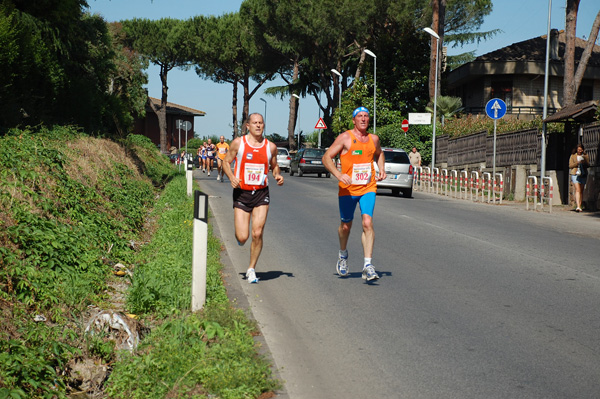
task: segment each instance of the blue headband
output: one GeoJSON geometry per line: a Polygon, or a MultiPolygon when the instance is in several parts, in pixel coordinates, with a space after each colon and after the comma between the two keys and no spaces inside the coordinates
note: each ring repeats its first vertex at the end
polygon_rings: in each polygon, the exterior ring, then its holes
{"type": "Polygon", "coordinates": [[[356,117],[357,114],[361,112],[367,112],[365,113],[369,114],[369,110],[366,107],[362,106],[357,108],[353,111],[352,116],[353,118],[356,117]]]}

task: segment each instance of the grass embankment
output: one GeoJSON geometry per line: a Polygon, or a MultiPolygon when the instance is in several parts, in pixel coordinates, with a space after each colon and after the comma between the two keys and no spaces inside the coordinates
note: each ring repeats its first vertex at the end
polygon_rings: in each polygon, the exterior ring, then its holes
{"type": "Polygon", "coordinates": [[[212,235],[209,240],[207,304],[203,312],[190,314],[192,222],[192,200],[185,195],[185,181],[147,139],[137,136],[118,144],[108,140],[91,138],[70,129],[57,127],[51,130],[12,132],[0,139],[0,398],[61,398],[78,391],[87,391],[90,397],[141,398],[189,397],[252,398],[275,388],[279,384],[270,376],[269,365],[257,355],[253,339],[254,327],[241,312],[230,307],[220,276],[220,244],[212,235]],[[139,325],[148,331],[135,352],[117,351],[112,333],[89,335],[84,332],[91,310],[108,309],[138,314],[139,325]],[[127,293],[125,310],[113,300],[114,265],[121,262],[131,273],[127,293]],[[85,360],[104,367],[108,372],[98,385],[83,385],[73,366],[85,360]]]}

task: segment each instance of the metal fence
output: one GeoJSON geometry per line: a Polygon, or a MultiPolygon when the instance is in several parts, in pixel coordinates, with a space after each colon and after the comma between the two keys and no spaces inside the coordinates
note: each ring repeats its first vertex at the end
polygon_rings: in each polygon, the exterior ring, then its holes
{"type": "MultiPolygon", "coordinates": [[[[519,131],[506,134],[497,135],[496,140],[496,166],[507,166],[529,164],[535,164],[538,159],[538,149],[541,144],[541,139],[536,128],[531,130],[519,131]]],[[[487,165],[492,165],[493,161],[493,136],[487,136],[486,161],[487,165]]]]}
{"type": "Polygon", "coordinates": [[[582,144],[583,144],[590,159],[590,166],[598,166],[598,153],[600,146],[600,127],[599,123],[594,125],[589,125],[584,127],[583,130],[582,144]]]}
{"type": "MultiPolygon", "coordinates": [[[[449,168],[481,163],[492,165],[493,161],[493,136],[489,135],[485,131],[450,139],[447,135],[439,136],[436,140],[436,164],[446,163],[449,168]]],[[[515,132],[500,134],[496,136],[496,165],[500,167],[519,165],[539,164],[541,152],[541,134],[536,128],[515,132]]],[[[598,155],[600,147],[600,124],[584,125],[582,141],[590,158],[590,166],[597,166],[598,155]]]]}

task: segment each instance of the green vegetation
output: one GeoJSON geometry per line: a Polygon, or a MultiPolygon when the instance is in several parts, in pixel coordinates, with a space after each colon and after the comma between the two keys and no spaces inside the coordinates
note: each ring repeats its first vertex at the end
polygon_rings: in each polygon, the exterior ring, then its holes
{"type": "Polygon", "coordinates": [[[184,395],[197,397],[252,398],[276,388],[278,384],[271,376],[268,364],[257,354],[252,336],[257,333],[255,326],[229,305],[220,274],[220,242],[211,235],[209,241],[207,303],[205,310],[197,314],[190,314],[192,199],[185,196],[185,180],[146,138],[132,136],[120,144],[104,139],[90,138],[74,128],[56,127],[38,130],[12,130],[0,139],[0,398],[65,398],[68,393],[82,388],[73,371],[76,365],[86,361],[113,369],[107,381],[100,380],[92,389],[109,392],[112,397],[164,398],[184,395]],[[117,312],[137,313],[138,325],[149,331],[133,353],[119,351],[109,334],[88,335],[84,330],[95,309],[107,309],[117,312]],[[115,285],[130,286],[124,310],[115,298],[115,285]],[[114,275],[116,262],[126,265],[132,276],[119,278],[114,275]]]}
{"type": "MultiPolygon", "coordinates": [[[[451,138],[479,132],[486,131],[490,134],[493,134],[494,128],[494,121],[484,115],[475,116],[471,115],[467,115],[459,118],[453,118],[445,122],[444,126],[439,125],[436,129],[438,135],[442,135],[446,134],[451,138]]],[[[505,118],[497,120],[496,127],[497,133],[504,133],[530,129],[542,129],[542,122],[541,117],[537,117],[530,120],[523,119],[505,118]]],[[[564,128],[563,124],[555,123],[551,123],[547,125],[547,131],[553,133],[562,133],[564,128]]]]}

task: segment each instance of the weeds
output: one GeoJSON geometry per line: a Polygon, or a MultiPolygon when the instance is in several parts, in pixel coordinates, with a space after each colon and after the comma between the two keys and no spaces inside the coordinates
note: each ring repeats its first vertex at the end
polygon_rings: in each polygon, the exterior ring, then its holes
{"type": "Polygon", "coordinates": [[[209,233],[208,247],[207,304],[201,314],[190,314],[192,219],[193,203],[185,194],[185,180],[145,137],[129,137],[120,146],[108,140],[90,138],[71,126],[34,130],[13,130],[0,139],[0,398],[65,398],[69,390],[68,368],[71,361],[87,357],[104,364],[115,364],[107,385],[111,397],[192,397],[251,398],[277,387],[278,382],[271,377],[268,364],[256,354],[254,341],[255,327],[241,312],[230,307],[220,276],[220,242],[209,233]],[[82,323],[83,315],[89,305],[103,304],[107,297],[107,284],[115,262],[127,263],[134,271],[127,310],[141,313],[153,329],[134,354],[117,353],[114,344],[104,336],[84,336],[82,323]],[[140,252],[134,252],[132,243],[147,235],[148,220],[155,220],[156,234],[140,252]],[[164,188],[157,204],[155,187],[164,188]]]}

